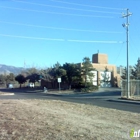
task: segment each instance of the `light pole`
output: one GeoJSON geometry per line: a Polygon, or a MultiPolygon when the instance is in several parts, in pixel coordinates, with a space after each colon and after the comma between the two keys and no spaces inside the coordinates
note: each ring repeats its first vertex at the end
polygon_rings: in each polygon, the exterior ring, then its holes
{"type": "Polygon", "coordinates": [[[126,24],[122,24],[123,27],[126,27],[126,36],[127,50],[127,98],[131,97],[130,96],[130,84],[129,86],[130,80],[129,66],[129,16],[130,16],[133,14],[129,12],[129,9],[125,9],[128,11],[126,11],[127,13],[122,15],[123,18],[126,18],[126,24]]]}

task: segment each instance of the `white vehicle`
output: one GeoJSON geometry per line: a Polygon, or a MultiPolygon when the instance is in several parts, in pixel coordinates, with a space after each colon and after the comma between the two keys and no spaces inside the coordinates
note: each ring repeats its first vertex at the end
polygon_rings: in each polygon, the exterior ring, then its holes
{"type": "Polygon", "coordinates": [[[7,87],[11,89],[13,89],[14,88],[13,84],[9,83],[7,87]]]}
{"type": "Polygon", "coordinates": [[[29,82],[28,87],[34,88],[34,83],[30,83],[29,82]]]}

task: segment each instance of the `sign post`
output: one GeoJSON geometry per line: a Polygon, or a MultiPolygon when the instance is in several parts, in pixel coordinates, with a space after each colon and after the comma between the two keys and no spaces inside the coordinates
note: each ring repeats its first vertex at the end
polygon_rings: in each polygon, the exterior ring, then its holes
{"type": "Polygon", "coordinates": [[[59,88],[59,92],[61,89],[60,85],[61,81],[61,78],[58,78],[59,88]]]}

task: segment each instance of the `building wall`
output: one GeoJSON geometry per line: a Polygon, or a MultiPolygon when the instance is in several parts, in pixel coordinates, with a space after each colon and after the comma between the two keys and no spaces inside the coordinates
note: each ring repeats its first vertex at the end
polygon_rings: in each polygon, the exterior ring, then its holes
{"type": "Polygon", "coordinates": [[[117,85],[115,83],[115,78],[117,77],[117,73],[116,66],[115,65],[107,64],[100,64],[92,63],[94,69],[95,68],[98,72],[98,85],[100,85],[100,72],[104,72],[106,67],[110,73],[111,71],[111,85],[113,86],[117,85]]]}
{"type": "Polygon", "coordinates": [[[92,63],[104,64],[108,64],[108,56],[106,54],[102,54],[96,53],[98,54],[93,54],[92,57],[92,63]]]}
{"type": "Polygon", "coordinates": [[[92,64],[93,68],[95,68],[97,72],[98,70],[98,77],[97,75],[98,79],[97,77],[98,85],[102,84],[101,83],[101,74],[102,72],[102,75],[105,70],[107,67],[108,72],[112,73],[111,74],[111,78],[110,82],[111,86],[115,87],[118,86],[120,87],[120,76],[117,72],[117,67],[115,65],[109,64],[108,63],[108,58],[107,54],[102,54],[96,53],[98,54],[93,54],[92,57],[92,64]]]}
{"type": "MultiPolygon", "coordinates": [[[[92,63],[93,68],[95,68],[96,73],[97,71],[97,77],[96,75],[93,79],[94,83],[93,81],[93,84],[96,85],[95,83],[97,82],[97,85],[100,86],[101,85],[101,81],[102,79],[101,74],[103,74],[104,73],[106,68],[107,68],[109,73],[111,74],[109,74],[111,78],[109,81],[111,83],[109,84],[108,85],[109,88],[110,86],[113,87],[119,86],[120,88],[120,76],[117,72],[117,69],[115,65],[107,64],[102,64],[92,63]],[[96,79],[94,78],[96,77],[96,79]]],[[[82,68],[82,63],[81,66],[82,68]]],[[[105,83],[104,85],[106,85],[105,83]]],[[[103,86],[103,83],[102,84],[103,86]]]]}

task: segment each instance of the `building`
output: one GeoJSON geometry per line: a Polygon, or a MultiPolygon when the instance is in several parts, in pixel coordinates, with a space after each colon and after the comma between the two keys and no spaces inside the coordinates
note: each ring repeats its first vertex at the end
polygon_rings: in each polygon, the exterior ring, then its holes
{"type": "Polygon", "coordinates": [[[103,54],[97,53],[98,54],[93,54],[92,57],[92,62],[93,68],[97,69],[94,72],[93,70],[94,76],[93,81],[93,85],[97,85],[101,87],[120,87],[120,76],[117,72],[117,68],[116,65],[108,64],[108,56],[107,54],[103,54]]]}
{"type": "MultiPolygon", "coordinates": [[[[120,87],[120,83],[121,77],[120,79],[120,74],[117,73],[117,67],[115,65],[109,64],[108,63],[108,56],[107,54],[103,54],[97,53],[98,54],[93,54],[92,57],[92,65],[95,70],[96,71],[92,71],[94,74],[94,76],[92,80],[93,81],[93,85],[99,86],[102,87],[120,87]]],[[[42,87],[51,88],[58,88],[58,82],[49,82],[42,80],[41,81],[41,85],[42,87]]],[[[66,83],[61,82],[63,83],[61,83],[61,88],[67,88],[70,86],[66,83]]],[[[79,67],[82,67],[82,63],[78,63],[79,67]]]]}

